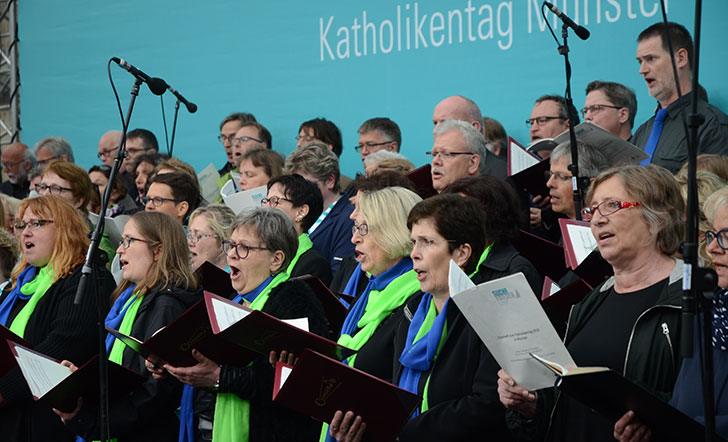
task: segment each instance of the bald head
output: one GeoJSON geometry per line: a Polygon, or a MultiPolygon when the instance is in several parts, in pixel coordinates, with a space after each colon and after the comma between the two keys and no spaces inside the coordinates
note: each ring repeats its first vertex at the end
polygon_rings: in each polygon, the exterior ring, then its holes
{"type": "Polygon", "coordinates": [[[16,184],[20,182],[24,182],[30,169],[34,166],[35,157],[27,145],[19,142],[8,144],[3,150],[0,157],[3,167],[3,169],[11,183],[16,184]]]}
{"type": "Polygon", "coordinates": [[[433,135],[435,130],[442,121],[449,119],[457,120],[466,122],[474,127],[482,134],[482,115],[480,110],[476,103],[469,99],[459,95],[455,95],[447,98],[438,103],[435,108],[433,114],[433,135]]]}
{"type": "Polygon", "coordinates": [[[117,130],[112,130],[105,133],[99,140],[99,148],[98,152],[103,165],[112,166],[113,164],[115,152],[121,142],[122,132],[117,130]]]}

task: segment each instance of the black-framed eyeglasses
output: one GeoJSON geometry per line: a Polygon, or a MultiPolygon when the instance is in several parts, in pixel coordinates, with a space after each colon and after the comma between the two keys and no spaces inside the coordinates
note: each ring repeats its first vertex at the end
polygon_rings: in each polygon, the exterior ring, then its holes
{"type": "Polygon", "coordinates": [[[30,226],[30,230],[37,230],[46,225],[53,222],[53,220],[39,219],[33,219],[35,220],[30,220],[26,222],[22,221],[14,225],[13,227],[16,234],[20,234],[24,231],[26,227],[30,226]]]}
{"type": "Polygon", "coordinates": [[[391,141],[387,141],[378,143],[363,143],[359,144],[354,147],[357,152],[359,152],[363,149],[365,149],[369,150],[375,147],[384,145],[389,144],[393,142],[393,140],[389,140],[391,141]]]}
{"type": "Polygon", "coordinates": [[[219,236],[216,234],[187,234],[186,237],[188,241],[194,244],[198,243],[201,239],[210,238],[216,238],[219,236]]]}
{"type": "Polygon", "coordinates": [[[315,136],[307,135],[302,135],[304,136],[299,135],[295,137],[295,141],[298,142],[302,140],[302,141],[307,142],[313,141],[317,139],[315,136]]]}
{"type": "Polygon", "coordinates": [[[52,156],[48,158],[41,160],[37,160],[36,162],[39,167],[43,168],[49,163],[53,161],[58,158],[56,156],[52,156]]]}
{"type": "Polygon", "coordinates": [[[224,240],[222,243],[223,252],[228,255],[230,251],[234,249],[236,253],[236,256],[240,259],[245,259],[248,257],[250,250],[267,250],[267,247],[253,246],[249,246],[245,244],[237,244],[232,242],[228,240],[224,240]]]}
{"type": "Polygon", "coordinates": [[[588,112],[595,115],[599,113],[604,108],[620,109],[623,107],[610,105],[602,104],[597,104],[590,106],[586,106],[579,111],[583,119],[588,112]]]}
{"type": "Polygon", "coordinates": [[[598,211],[603,216],[609,216],[620,210],[628,208],[641,206],[642,202],[634,202],[611,200],[607,200],[590,207],[584,207],[581,212],[586,217],[591,217],[598,211]]]}
{"type": "Polygon", "coordinates": [[[184,200],[170,198],[158,197],[153,197],[145,196],[141,198],[141,200],[145,206],[149,204],[151,202],[154,207],[160,207],[164,202],[169,201],[177,203],[181,202],[184,200]]]}
{"type": "Polygon", "coordinates": [[[293,202],[289,199],[284,197],[274,196],[269,197],[271,198],[265,197],[261,200],[261,206],[263,207],[268,206],[274,208],[278,207],[281,201],[286,201],[293,202]]]}
{"type": "Polygon", "coordinates": [[[120,240],[120,244],[123,248],[124,249],[128,249],[130,246],[132,242],[137,241],[141,242],[148,243],[148,241],[143,239],[129,236],[122,236],[120,240]]]}
{"type": "Polygon", "coordinates": [[[432,151],[425,152],[425,153],[430,161],[438,157],[438,156],[444,160],[448,160],[453,158],[458,155],[474,155],[474,152],[454,152],[432,151]]]}
{"type": "Polygon", "coordinates": [[[716,232],[711,230],[705,232],[705,239],[706,245],[711,244],[715,240],[717,240],[719,247],[724,251],[728,250],[727,243],[728,245],[728,229],[723,229],[716,232]]]}
{"type": "Polygon", "coordinates": [[[232,143],[235,137],[234,138],[234,134],[229,136],[221,134],[217,138],[221,143],[225,143],[223,142],[227,141],[231,143],[232,143]]]}
{"type": "Polygon", "coordinates": [[[358,226],[355,222],[352,228],[352,235],[353,235],[358,232],[360,236],[366,236],[369,232],[368,224],[367,223],[363,223],[359,225],[358,226]]]}
{"type": "Polygon", "coordinates": [[[48,185],[40,183],[35,185],[35,189],[39,194],[43,194],[47,189],[50,194],[59,195],[64,191],[72,191],[72,189],[70,188],[63,187],[59,185],[48,185]]]}
{"type": "Polygon", "coordinates": [[[556,120],[554,119],[562,120],[566,120],[566,117],[556,116],[541,116],[539,117],[527,119],[525,122],[529,128],[536,124],[543,126],[551,120],[556,120]]]}
{"type": "Polygon", "coordinates": [[[116,150],[116,148],[112,148],[114,149],[107,150],[103,150],[98,152],[97,154],[98,158],[102,159],[106,157],[111,156],[116,150]]]}
{"type": "Polygon", "coordinates": [[[547,181],[552,177],[553,177],[558,180],[563,181],[571,181],[573,176],[571,175],[567,175],[563,173],[559,172],[546,171],[545,170],[544,175],[547,181]]]}
{"type": "Polygon", "coordinates": [[[231,141],[234,143],[241,144],[246,143],[246,142],[251,140],[260,143],[264,142],[262,140],[247,136],[240,136],[242,137],[233,138],[231,141]]]}

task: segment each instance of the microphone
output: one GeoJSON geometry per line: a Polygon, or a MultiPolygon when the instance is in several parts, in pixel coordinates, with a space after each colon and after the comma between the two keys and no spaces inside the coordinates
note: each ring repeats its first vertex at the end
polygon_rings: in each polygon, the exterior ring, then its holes
{"type": "Polygon", "coordinates": [[[175,95],[176,98],[185,105],[189,113],[195,113],[197,109],[197,105],[188,101],[177,91],[169,85],[166,85],[168,90],[175,95]]]}
{"type": "Polygon", "coordinates": [[[577,24],[565,14],[561,11],[554,5],[548,2],[544,2],[544,5],[553,12],[556,16],[560,18],[565,25],[573,29],[575,33],[580,39],[585,40],[590,37],[590,32],[585,28],[577,24]]]}
{"type": "Polygon", "coordinates": [[[167,89],[167,85],[165,81],[160,78],[155,77],[151,78],[146,74],[124,60],[113,56],[111,60],[143,82],[146,82],[151,92],[156,95],[162,95],[167,89]]]}

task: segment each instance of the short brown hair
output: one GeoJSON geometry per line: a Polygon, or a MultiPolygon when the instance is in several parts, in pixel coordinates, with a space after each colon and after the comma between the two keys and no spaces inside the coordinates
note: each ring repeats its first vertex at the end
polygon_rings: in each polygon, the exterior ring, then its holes
{"type": "Polygon", "coordinates": [[[79,209],[82,213],[87,214],[87,206],[92,194],[93,185],[90,180],[88,173],[82,168],[73,163],[61,160],[53,160],[43,171],[42,176],[45,176],[48,172],[52,172],[61,178],[69,182],[74,199],[81,202],[79,209]]]}

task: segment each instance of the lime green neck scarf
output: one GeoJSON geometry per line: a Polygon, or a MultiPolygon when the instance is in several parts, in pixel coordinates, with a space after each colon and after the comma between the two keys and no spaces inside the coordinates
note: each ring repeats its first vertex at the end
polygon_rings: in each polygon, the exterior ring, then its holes
{"type": "Polygon", "coordinates": [[[471,278],[477,273],[481,265],[487,258],[492,248],[493,244],[491,243],[483,252],[481,255],[477,264],[474,272],[473,272],[468,276],[471,278]]]}
{"type": "MultiPolygon", "coordinates": [[[[125,307],[130,304],[119,327],[119,332],[126,335],[131,335],[131,331],[138,312],[139,308],[144,296],[138,296],[138,291],[132,295],[124,306],[125,307]]],[[[109,361],[122,365],[123,352],[126,346],[121,340],[115,339],[109,354],[109,361]]]]}
{"type": "Polygon", "coordinates": [[[312,248],[313,244],[309,237],[307,233],[302,233],[298,238],[299,243],[297,251],[294,257],[286,270],[286,273],[291,274],[293,269],[297,263],[300,257],[306,252],[312,248]]]}
{"type": "MultiPolygon", "coordinates": [[[[250,404],[249,402],[232,393],[217,393],[213,423],[213,442],[248,442],[249,438],[250,404]]],[[[286,281],[289,277],[288,272],[280,272],[258,296],[249,307],[254,310],[262,310],[270,295],[273,288],[286,281]]]]}
{"type": "Polygon", "coordinates": [[[20,337],[23,337],[28,323],[38,303],[54,282],[52,267],[49,263],[46,267],[41,268],[35,278],[31,281],[23,285],[20,289],[24,295],[31,295],[31,297],[12,322],[9,329],[20,337]]]}

